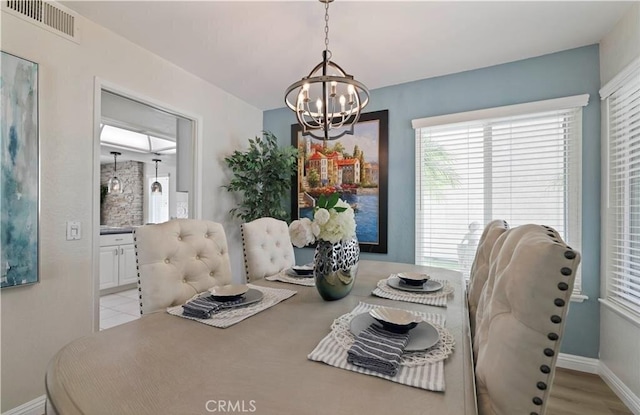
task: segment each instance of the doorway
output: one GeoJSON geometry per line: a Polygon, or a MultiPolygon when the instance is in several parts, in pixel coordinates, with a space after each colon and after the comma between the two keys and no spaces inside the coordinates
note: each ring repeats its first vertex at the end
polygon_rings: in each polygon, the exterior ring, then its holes
{"type": "Polygon", "coordinates": [[[137,293],[137,272],[132,230],[144,224],[157,223],[176,218],[197,218],[200,212],[198,185],[201,172],[196,150],[199,144],[201,118],[96,79],[95,89],[94,168],[95,183],[93,244],[94,248],[94,331],[126,322],[139,317],[137,293]],[[114,177],[118,184],[113,186],[114,177]]]}

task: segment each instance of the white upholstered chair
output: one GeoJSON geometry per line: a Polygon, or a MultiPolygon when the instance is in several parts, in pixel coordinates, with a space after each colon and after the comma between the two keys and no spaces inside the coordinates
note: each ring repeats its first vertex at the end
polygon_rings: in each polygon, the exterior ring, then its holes
{"type": "Polygon", "coordinates": [[[580,255],[565,244],[558,233],[552,228],[538,225],[524,225],[507,231],[497,240],[497,245],[501,245],[498,254],[492,255],[489,277],[483,293],[488,297],[482,319],[476,323],[476,339],[479,343],[476,365],[476,380],[479,415],[507,415],[518,414],[541,415],[545,413],[558,355],[576,271],[580,262],[580,255]]]}
{"type": "Polygon", "coordinates": [[[138,271],[138,282],[141,304],[141,315],[163,310],[167,307],[183,304],[197,293],[203,292],[214,286],[230,284],[232,279],[226,236],[223,227],[218,223],[203,220],[178,219],[159,224],[141,226],[134,231],[134,240],[138,271]]]}
{"type": "Polygon", "coordinates": [[[492,220],[485,228],[480,238],[471,269],[469,278],[468,295],[468,303],[469,309],[470,325],[472,336],[475,336],[475,326],[476,312],[483,288],[488,277],[489,271],[489,263],[492,250],[497,240],[509,227],[506,221],[502,220],[492,220]]]}
{"type": "Polygon", "coordinates": [[[276,274],[295,265],[295,257],[292,243],[290,239],[288,225],[283,221],[268,217],[264,217],[241,225],[244,257],[247,281],[252,281],[276,274]]]}

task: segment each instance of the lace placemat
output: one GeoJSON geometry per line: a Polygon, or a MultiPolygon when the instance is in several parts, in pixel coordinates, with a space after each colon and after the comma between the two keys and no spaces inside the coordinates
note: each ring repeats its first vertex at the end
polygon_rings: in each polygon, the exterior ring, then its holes
{"type": "Polygon", "coordinates": [[[348,333],[348,324],[354,316],[367,312],[371,309],[378,306],[366,303],[360,302],[351,312],[339,317],[333,323],[331,332],[323,338],[313,351],[308,355],[308,359],[325,363],[335,367],[360,373],[383,378],[394,382],[432,391],[445,391],[444,372],[444,360],[452,353],[454,346],[454,339],[450,332],[443,327],[445,323],[445,316],[440,314],[415,312],[435,326],[440,335],[440,340],[436,345],[425,351],[404,353],[399,372],[393,377],[347,363],[347,352],[354,338],[352,334],[348,333]]]}
{"type": "Polygon", "coordinates": [[[300,277],[293,277],[286,274],[286,269],[277,274],[264,278],[270,281],[277,281],[294,284],[305,286],[315,286],[315,282],[313,277],[308,277],[304,278],[300,277]]]}
{"type": "Polygon", "coordinates": [[[379,297],[395,300],[422,304],[443,307],[447,306],[448,297],[453,294],[454,289],[447,280],[433,279],[437,281],[443,284],[443,288],[437,292],[427,293],[423,293],[404,291],[396,289],[388,285],[387,281],[391,278],[397,277],[397,274],[393,274],[389,277],[381,280],[377,283],[377,287],[372,292],[372,294],[379,297]]]}
{"type": "Polygon", "coordinates": [[[222,328],[226,328],[271,307],[284,300],[296,294],[296,291],[285,289],[280,289],[258,286],[251,284],[247,284],[248,287],[261,291],[263,294],[263,299],[256,303],[243,307],[234,308],[221,311],[215,314],[209,319],[203,319],[182,315],[182,305],[166,308],[169,314],[184,318],[193,320],[215,327],[222,328]]]}
{"type": "MultiPolygon", "coordinates": [[[[408,366],[418,366],[430,363],[436,363],[446,359],[453,352],[455,341],[452,334],[444,327],[445,319],[445,315],[411,311],[415,314],[420,316],[438,330],[439,340],[435,345],[424,351],[415,351],[403,353],[401,360],[401,365],[408,366]]],[[[333,323],[331,327],[331,333],[337,342],[343,349],[348,350],[355,341],[355,336],[351,333],[350,328],[351,320],[358,315],[363,313],[367,313],[373,308],[378,306],[365,303],[360,303],[368,307],[362,307],[362,311],[356,312],[357,308],[352,311],[337,318],[333,323]]]]}

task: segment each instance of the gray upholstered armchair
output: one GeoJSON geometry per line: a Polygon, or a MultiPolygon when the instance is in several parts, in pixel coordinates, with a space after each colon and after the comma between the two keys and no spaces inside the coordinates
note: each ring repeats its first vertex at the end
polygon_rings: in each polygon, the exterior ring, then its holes
{"type": "Polygon", "coordinates": [[[223,227],[219,224],[211,221],[187,219],[178,219],[160,224],[141,226],[134,231],[134,240],[138,271],[138,282],[141,304],[141,315],[163,310],[167,307],[182,304],[198,293],[203,292],[214,286],[230,284],[232,279],[226,236],[223,227]]]}
{"type": "Polygon", "coordinates": [[[276,274],[295,265],[295,257],[293,247],[289,234],[288,225],[283,221],[268,217],[264,217],[241,225],[244,257],[247,281],[252,281],[276,274]]]}

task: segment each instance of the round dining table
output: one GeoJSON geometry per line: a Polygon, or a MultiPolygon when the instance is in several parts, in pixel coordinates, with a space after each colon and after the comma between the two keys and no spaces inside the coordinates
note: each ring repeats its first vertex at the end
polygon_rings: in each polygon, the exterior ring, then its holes
{"type": "Polygon", "coordinates": [[[70,415],[80,414],[87,415],[180,415],[222,413],[291,414],[398,414],[464,415],[477,413],[467,308],[462,274],[456,271],[398,263],[361,260],[354,288],[344,299],[324,302],[314,287],[261,280],[251,283],[260,286],[296,290],[295,295],[230,327],[222,329],[162,312],[144,315],[140,319],[77,339],[62,348],[50,361],[46,374],[47,414],[70,415]],[[446,327],[455,339],[454,352],[445,360],[444,371],[446,388],[444,392],[433,392],[309,360],[307,356],[330,331],[333,320],[354,309],[360,302],[446,315],[446,327]],[[394,273],[413,271],[428,273],[431,277],[448,281],[454,290],[444,308],[376,297],[371,294],[378,281],[394,273]]]}

